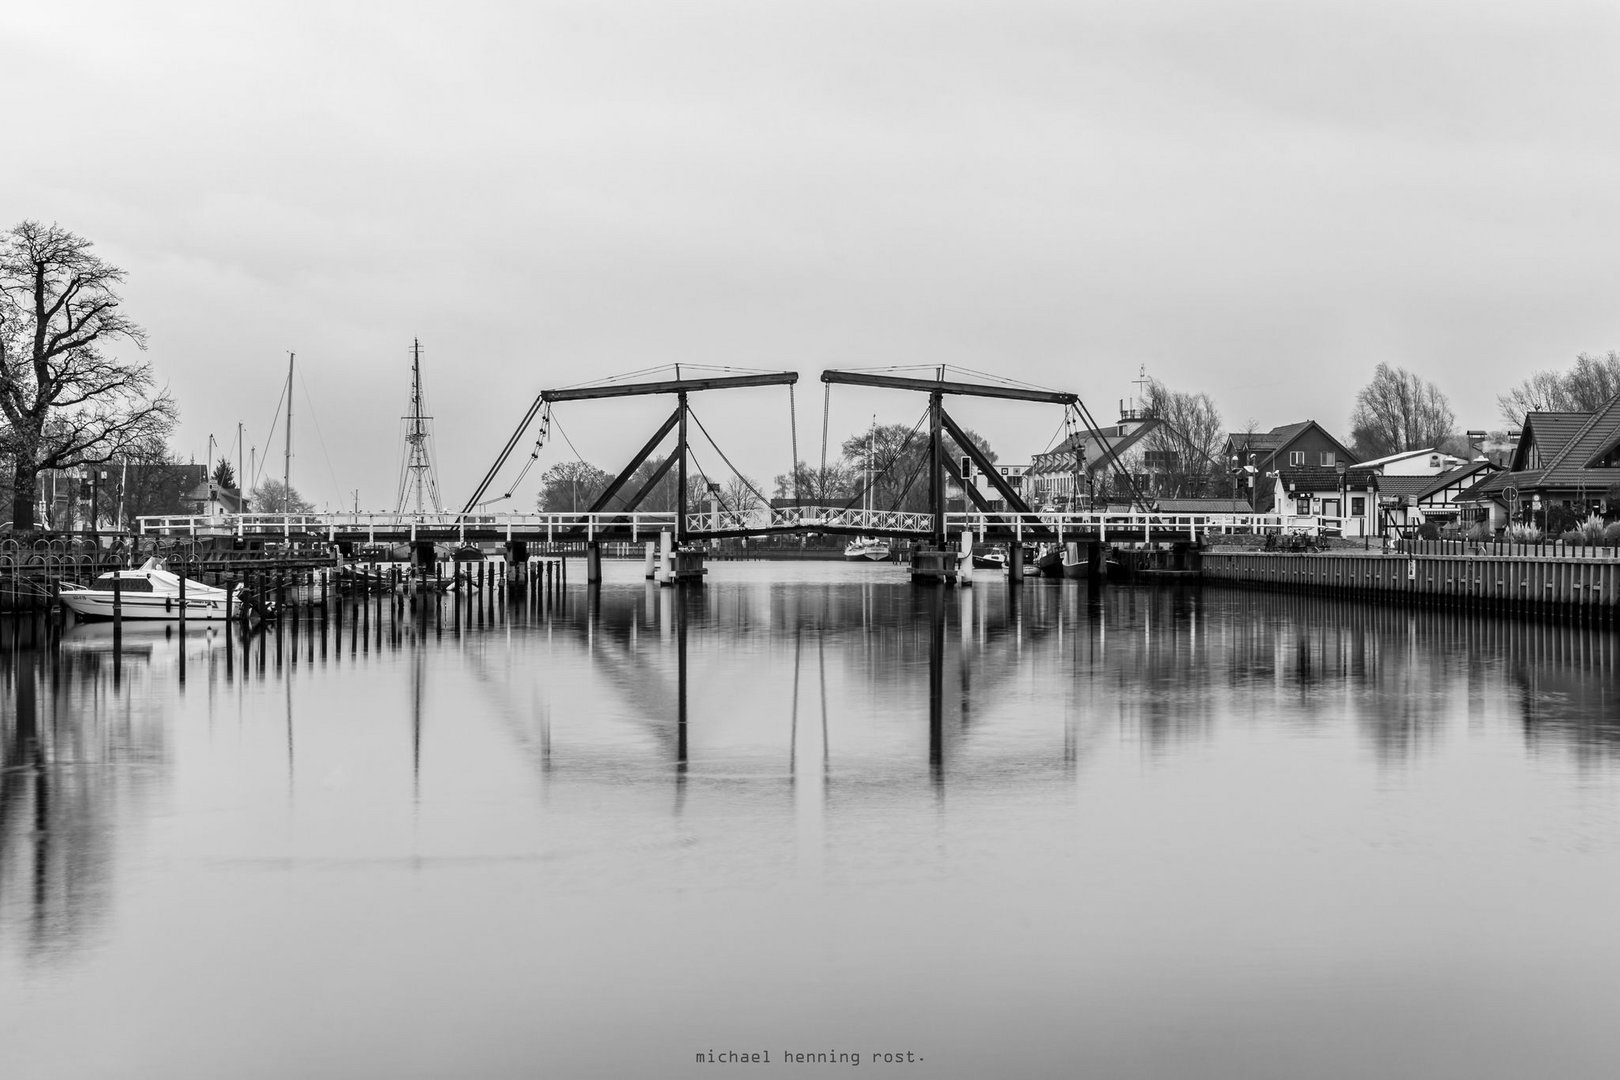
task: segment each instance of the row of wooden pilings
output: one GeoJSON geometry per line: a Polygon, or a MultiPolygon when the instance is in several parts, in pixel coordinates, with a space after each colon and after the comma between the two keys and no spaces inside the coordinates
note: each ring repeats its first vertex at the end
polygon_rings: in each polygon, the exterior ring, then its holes
{"type": "Polygon", "coordinates": [[[1202,557],[1202,579],[1207,582],[1308,592],[1315,591],[1401,600],[1415,603],[1468,605],[1506,610],[1577,612],[1608,619],[1620,610],[1620,560],[1381,554],[1292,554],[1205,552],[1202,557]]]}

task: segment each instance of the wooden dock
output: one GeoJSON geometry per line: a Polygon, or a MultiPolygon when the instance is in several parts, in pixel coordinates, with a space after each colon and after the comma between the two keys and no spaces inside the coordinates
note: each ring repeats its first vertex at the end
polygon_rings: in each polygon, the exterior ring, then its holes
{"type": "Polygon", "coordinates": [[[1620,558],[1352,553],[1308,554],[1205,552],[1202,557],[1203,582],[1283,590],[1364,596],[1424,604],[1454,604],[1506,610],[1585,613],[1611,619],[1620,607],[1620,558]]]}

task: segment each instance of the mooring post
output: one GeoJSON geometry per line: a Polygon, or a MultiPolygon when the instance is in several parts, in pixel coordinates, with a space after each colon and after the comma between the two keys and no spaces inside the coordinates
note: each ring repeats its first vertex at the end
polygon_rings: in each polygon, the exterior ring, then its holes
{"type": "Polygon", "coordinates": [[[1021,543],[1014,541],[1008,547],[1008,571],[1010,584],[1022,584],[1024,576],[1025,549],[1021,543]]]}
{"type": "Polygon", "coordinates": [[[587,584],[597,584],[601,582],[601,541],[589,540],[586,544],[585,552],[587,575],[587,584]]]}
{"type": "Polygon", "coordinates": [[[974,535],[971,530],[964,530],[959,535],[959,543],[957,575],[958,583],[963,586],[968,586],[972,584],[973,574],[973,557],[974,535]]]}
{"type": "Polygon", "coordinates": [[[645,579],[654,581],[656,574],[657,543],[650,540],[645,542],[645,579]]]}
{"type": "Polygon", "coordinates": [[[659,559],[660,565],[658,580],[664,584],[674,584],[674,538],[671,532],[666,530],[660,533],[659,548],[660,555],[659,559]]]}

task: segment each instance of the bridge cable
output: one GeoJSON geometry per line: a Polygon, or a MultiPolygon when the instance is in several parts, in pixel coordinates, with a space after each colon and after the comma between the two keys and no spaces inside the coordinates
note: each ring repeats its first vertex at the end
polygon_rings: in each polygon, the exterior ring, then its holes
{"type": "Polygon", "coordinates": [[[863,487],[859,488],[844,505],[843,509],[853,509],[858,502],[864,499],[868,492],[875,488],[880,477],[901,460],[911,442],[929,416],[929,409],[925,406],[924,410],[916,423],[889,460],[881,469],[874,468],[871,476],[863,487]]]}
{"type": "Polygon", "coordinates": [[[802,498],[797,442],[796,401],[794,390],[794,384],[789,383],[790,409],[790,423],[792,443],[792,451],[790,469],[793,485],[794,500],[796,505],[802,504],[802,498]]]}
{"type": "Polygon", "coordinates": [[[817,480],[817,499],[819,503],[827,500],[826,482],[828,430],[831,383],[824,383],[823,423],[822,428],[820,463],[820,470],[817,480]]]}
{"type": "MultiPolygon", "coordinates": [[[[499,499],[509,499],[521,484],[538,459],[548,434],[551,417],[551,405],[547,401],[542,408],[539,419],[540,427],[534,447],[526,463],[508,487],[508,490],[499,499]]],[[[497,499],[491,499],[476,505],[484,506],[497,501],[497,499]]]]}
{"type": "Polygon", "coordinates": [[[720,457],[749,491],[759,499],[764,506],[769,507],[769,501],[750,481],[745,475],[741,473],[714,441],[696,414],[688,407],[688,413],[697,425],[699,429],[720,457]]]}

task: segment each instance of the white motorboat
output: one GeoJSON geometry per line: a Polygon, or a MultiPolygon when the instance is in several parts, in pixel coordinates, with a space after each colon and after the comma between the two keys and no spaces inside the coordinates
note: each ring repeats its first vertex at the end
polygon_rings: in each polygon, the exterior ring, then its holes
{"type": "MultiPolygon", "coordinates": [[[[130,620],[178,620],[181,616],[181,577],[169,571],[154,557],[136,569],[120,570],[102,574],[89,586],[67,583],[61,584],[59,596],[62,606],[82,620],[112,619],[115,615],[115,579],[117,583],[116,611],[120,618],[130,620]]],[[[184,611],[186,620],[223,620],[227,618],[227,599],[233,591],[184,579],[184,611]]]]}
{"type": "Polygon", "coordinates": [[[853,560],[886,561],[892,557],[892,549],[889,541],[885,538],[859,537],[847,544],[844,552],[845,558],[853,560]]]}

